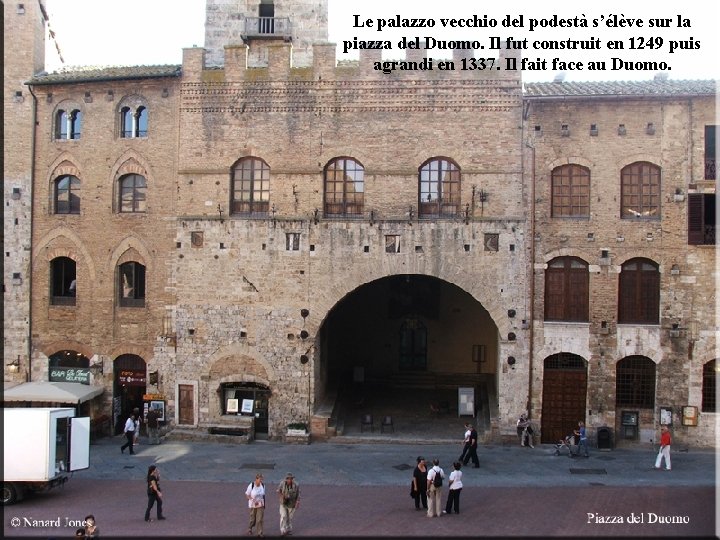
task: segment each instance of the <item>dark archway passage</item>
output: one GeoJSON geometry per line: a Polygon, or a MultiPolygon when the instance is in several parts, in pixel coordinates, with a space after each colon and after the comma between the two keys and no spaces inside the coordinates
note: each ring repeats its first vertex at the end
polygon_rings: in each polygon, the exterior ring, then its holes
{"type": "Polygon", "coordinates": [[[339,396],[347,416],[353,424],[360,411],[373,409],[384,414],[389,411],[414,417],[419,411],[426,416],[431,414],[430,402],[440,406],[440,413],[457,419],[457,387],[476,387],[476,409],[480,404],[481,393],[486,401],[488,382],[494,390],[497,367],[498,334],[497,327],[485,308],[468,293],[455,285],[436,278],[420,275],[396,275],[374,281],[359,287],[345,297],[329,312],[320,332],[320,368],[318,372],[326,394],[339,396]],[[418,399],[403,399],[404,394],[418,399]]]}

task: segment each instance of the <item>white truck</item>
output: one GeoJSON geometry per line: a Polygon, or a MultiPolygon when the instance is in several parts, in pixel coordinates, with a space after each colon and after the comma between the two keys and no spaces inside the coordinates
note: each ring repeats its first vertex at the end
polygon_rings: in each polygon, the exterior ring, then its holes
{"type": "Polygon", "coordinates": [[[90,425],[88,417],[76,418],[74,408],[4,408],[4,475],[2,493],[2,505],[9,505],[21,500],[27,491],[42,491],[65,483],[73,471],[89,468],[89,441],[90,425]]]}

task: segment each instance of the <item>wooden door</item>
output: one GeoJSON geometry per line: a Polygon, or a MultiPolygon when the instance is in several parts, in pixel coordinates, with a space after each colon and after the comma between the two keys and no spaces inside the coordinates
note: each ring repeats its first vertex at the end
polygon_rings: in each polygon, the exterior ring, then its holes
{"type": "Polygon", "coordinates": [[[555,443],[573,432],[577,427],[579,421],[585,421],[587,384],[587,369],[584,361],[581,356],[563,353],[546,358],[543,382],[543,402],[541,428],[542,434],[541,443],[555,443]]]}
{"type": "Polygon", "coordinates": [[[178,389],[179,397],[179,414],[178,423],[186,425],[194,425],[194,400],[193,385],[185,385],[181,384],[178,389]]]}

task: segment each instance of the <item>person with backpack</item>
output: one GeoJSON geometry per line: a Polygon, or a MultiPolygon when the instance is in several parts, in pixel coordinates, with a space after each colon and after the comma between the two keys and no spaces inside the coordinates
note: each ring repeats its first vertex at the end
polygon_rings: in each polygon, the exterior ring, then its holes
{"type": "Polygon", "coordinates": [[[265,502],[265,489],[263,481],[263,475],[259,473],[255,476],[255,480],[248,485],[245,494],[247,498],[250,515],[247,535],[253,535],[253,528],[256,528],[257,536],[263,537],[263,525],[265,502]]]}
{"type": "Polygon", "coordinates": [[[439,465],[439,458],[433,458],[433,467],[429,470],[427,478],[428,510],[427,517],[440,517],[442,514],[442,489],[443,481],[445,478],[445,473],[439,465]]]}

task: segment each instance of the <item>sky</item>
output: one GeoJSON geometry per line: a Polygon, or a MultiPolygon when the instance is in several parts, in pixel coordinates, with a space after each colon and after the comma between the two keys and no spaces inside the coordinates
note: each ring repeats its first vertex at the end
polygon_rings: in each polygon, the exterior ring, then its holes
{"type": "MultiPolygon", "coordinates": [[[[439,41],[474,41],[486,48],[476,52],[475,57],[498,57],[493,44],[511,37],[521,49],[525,62],[522,79],[527,82],[551,81],[562,71],[566,81],[627,80],[650,80],[659,71],[665,71],[671,79],[720,79],[720,3],[707,0],[636,2],[608,0],[602,2],[538,1],[493,2],[460,0],[433,1],[415,0],[329,0],[329,41],[338,44],[337,60],[358,59],[355,42],[379,41],[393,49],[382,52],[384,59],[403,60],[406,52],[398,47],[402,39],[436,45],[426,53],[436,61],[452,58],[452,50],[439,48],[439,41]],[[428,25],[424,27],[391,28],[398,18],[428,25]],[[582,41],[594,45],[592,50],[570,50],[566,48],[582,41]],[[622,50],[608,48],[613,44],[622,44],[622,50]],[[467,27],[468,23],[486,25],[482,27],[467,27]],[[565,46],[562,51],[549,46],[565,46]]],[[[181,64],[183,48],[204,45],[205,0],[46,0],[50,29],[56,38],[47,43],[46,68],[51,71],[67,66],[96,66],[181,64]],[[60,62],[56,44],[60,49],[64,62],[60,62]]]]}

